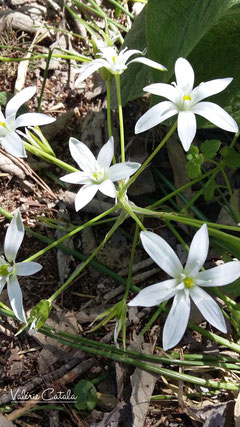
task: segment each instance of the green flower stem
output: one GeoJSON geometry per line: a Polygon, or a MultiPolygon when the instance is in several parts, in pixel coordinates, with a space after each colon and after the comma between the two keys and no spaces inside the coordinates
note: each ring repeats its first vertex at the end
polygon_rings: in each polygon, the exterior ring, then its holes
{"type": "Polygon", "coordinates": [[[167,220],[165,218],[165,222],[168,227],[176,237],[178,240],[182,245],[185,249],[187,251],[189,251],[189,247],[181,236],[177,231],[173,225],[167,220]]]}
{"type": "Polygon", "coordinates": [[[79,172],[79,170],[77,168],[73,167],[51,155],[36,147],[31,145],[30,143],[24,141],[24,145],[26,149],[26,150],[39,157],[42,158],[50,163],[51,163],[55,164],[61,168],[70,172],[79,172]]]}
{"type": "Polygon", "coordinates": [[[140,335],[144,335],[145,333],[151,326],[159,316],[160,314],[164,309],[168,301],[167,299],[166,301],[165,301],[159,305],[156,311],[147,323],[140,333],[140,335]]]}
{"type": "Polygon", "coordinates": [[[109,139],[112,135],[112,128],[111,111],[111,80],[109,79],[106,80],[107,92],[107,119],[108,133],[108,137],[109,139]]]}
{"type": "Polygon", "coordinates": [[[204,190],[204,187],[202,187],[199,191],[198,190],[194,196],[193,196],[191,200],[188,201],[184,207],[180,212],[183,214],[189,210],[199,197],[203,194],[204,190]]]}
{"type": "Polygon", "coordinates": [[[103,247],[104,245],[110,238],[119,226],[125,219],[127,214],[123,213],[118,217],[118,218],[115,223],[107,234],[104,239],[88,258],[85,262],[83,262],[79,268],[75,271],[63,285],[47,300],[52,303],[66,288],[81,272],[93,259],[97,254],[103,247]]]}
{"type": "MultiPolygon", "coordinates": [[[[162,204],[166,201],[174,197],[186,189],[199,182],[211,175],[219,170],[219,167],[217,167],[213,169],[198,177],[184,185],[177,189],[176,189],[170,193],[166,196],[156,202],[147,208],[151,209],[154,209],[162,204]]],[[[174,188],[173,184],[172,187],[174,188]]]]}
{"type": "Polygon", "coordinates": [[[119,122],[120,136],[121,156],[121,161],[124,162],[125,162],[125,149],[124,130],[123,114],[122,105],[121,94],[120,79],[120,75],[116,73],[115,78],[116,88],[118,104],[119,122]]]}
{"type": "Polygon", "coordinates": [[[240,134],[240,132],[237,132],[234,136],[232,141],[230,145],[231,148],[234,147],[234,146],[236,143],[240,134]]]}
{"type": "Polygon", "coordinates": [[[188,324],[189,327],[193,330],[198,332],[202,335],[211,340],[221,345],[223,345],[234,351],[238,353],[240,353],[240,345],[237,344],[217,335],[202,328],[201,327],[196,325],[190,321],[188,324]]]}
{"type": "MultiPolygon", "coordinates": [[[[91,264],[94,268],[102,273],[112,277],[112,278],[125,286],[127,286],[127,281],[116,273],[111,270],[105,266],[93,260],[91,264]]],[[[58,244],[58,248],[68,254],[71,255],[77,259],[83,261],[87,260],[87,256],[84,255],[79,252],[61,244],[58,244]]],[[[34,237],[46,243],[54,242],[51,239],[38,233],[34,232],[30,229],[28,229],[28,232],[34,237]]],[[[131,290],[136,293],[140,292],[140,289],[134,285],[131,284],[131,290]]]]}
{"type": "MultiPolygon", "coordinates": [[[[68,238],[71,237],[85,228],[90,226],[95,222],[113,212],[116,208],[116,205],[108,210],[94,218],[82,225],[76,228],[67,234],[63,236],[49,245],[45,248],[39,251],[30,257],[23,262],[27,262],[32,261],[40,256],[41,256],[49,250],[57,246],[68,238]]],[[[0,213],[9,219],[12,219],[13,215],[10,214],[2,208],[0,206],[0,213]]],[[[27,227],[24,228],[29,231],[34,235],[36,235],[39,233],[32,232],[32,230],[27,227]]]]}
{"type": "MultiPolygon", "coordinates": [[[[108,138],[111,138],[112,136],[112,128],[111,111],[111,81],[112,80],[108,79],[104,81],[106,81],[107,93],[107,118],[108,134],[108,138]]],[[[115,154],[114,152],[113,159],[113,164],[115,164],[116,163],[116,159],[115,154]]]]}
{"type": "Polygon", "coordinates": [[[232,207],[238,222],[240,223],[240,214],[239,212],[237,203],[232,191],[228,178],[225,171],[223,167],[220,168],[220,169],[222,173],[226,183],[227,187],[232,203],[232,207]]]}
{"type": "MultiPolygon", "coordinates": [[[[135,254],[136,248],[138,242],[139,234],[139,226],[137,222],[136,224],[135,231],[132,246],[128,273],[127,284],[125,291],[125,293],[123,299],[123,304],[126,304],[129,292],[131,286],[132,274],[133,267],[135,254]]],[[[127,328],[126,321],[126,315],[125,318],[123,322],[122,335],[123,346],[125,350],[126,348],[126,326],[127,328]]]]}
{"type": "Polygon", "coordinates": [[[189,217],[181,216],[175,213],[158,212],[154,211],[144,208],[140,208],[132,204],[132,210],[137,213],[144,214],[142,215],[156,217],[163,219],[171,220],[189,225],[196,228],[200,228],[204,222],[208,227],[209,234],[217,238],[222,241],[229,246],[236,256],[240,256],[240,247],[239,243],[240,241],[238,237],[228,234],[217,229],[221,229],[221,228],[234,231],[239,231],[239,227],[226,226],[221,224],[217,224],[207,221],[202,221],[189,217]]]}
{"type": "MultiPolygon", "coordinates": [[[[114,352],[120,354],[124,353],[131,356],[139,359],[162,364],[160,363],[183,365],[189,366],[195,365],[195,363],[199,361],[203,364],[198,366],[203,366],[211,362],[212,366],[219,367],[226,367],[226,363],[234,369],[237,367],[237,369],[240,368],[240,364],[239,359],[226,356],[213,356],[198,354],[184,354],[184,359],[182,360],[179,353],[174,351],[170,352],[167,356],[160,356],[141,353],[137,352],[133,350],[124,350],[115,346],[90,339],[64,331],[59,330],[55,330],[54,328],[44,325],[40,330],[41,332],[45,330],[54,333],[56,337],[58,336],[63,338],[71,342],[81,343],[85,345],[103,349],[110,352],[114,352]]],[[[162,348],[156,347],[161,351],[162,351],[162,348]]],[[[14,316],[13,312],[10,310],[13,316],[14,316]]]]}
{"type": "Polygon", "coordinates": [[[125,193],[127,189],[136,179],[148,165],[152,160],[155,156],[165,144],[168,140],[172,134],[173,134],[177,127],[177,123],[176,121],[165,137],[152,153],[150,155],[143,164],[137,171],[127,182],[123,187],[121,190],[122,195],[123,194],[125,193]]]}
{"type": "Polygon", "coordinates": [[[213,288],[211,288],[214,292],[216,296],[218,296],[221,300],[225,302],[225,303],[231,312],[232,309],[236,310],[240,310],[240,304],[238,304],[228,296],[223,294],[219,289],[220,288],[215,287],[213,288]]]}
{"type": "Polygon", "coordinates": [[[238,359],[228,358],[222,361],[216,356],[192,355],[193,360],[191,360],[188,354],[184,355],[185,359],[181,360],[178,353],[172,357],[172,355],[168,356],[160,356],[141,353],[133,350],[124,350],[110,344],[105,344],[100,341],[96,341],[64,332],[65,331],[56,331],[45,325],[40,329],[40,332],[50,332],[54,334],[56,339],[59,337],[61,337],[67,341],[77,343],[91,347],[103,349],[108,352],[127,355],[136,359],[150,362],[154,363],[163,364],[182,366],[198,366],[202,367],[206,366],[211,366],[217,368],[222,368],[236,370],[240,370],[240,364],[238,359]]]}
{"type": "MultiPolygon", "coordinates": [[[[25,57],[27,56],[20,58],[8,57],[4,57],[0,56],[0,61],[5,62],[16,62],[29,61],[48,57],[48,54],[35,54],[37,55],[33,55],[30,57],[25,57]]],[[[53,58],[65,59],[74,60],[82,62],[91,62],[91,59],[82,55],[72,54],[68,53],[70,54],[53,54],[52,57],[53,58]]]]}
{"type": "Polygon", "coordinates": [[[52,338],[57,339],[61,343],[71,347],[79,349],[83,351],[97,356],[101,356],[122,363],[126,363],[147,371],[160,375],[163,375],[174,380],[179,381],[179,380],[195,384],[209,388],[224,390],[239,390],[239,386],[236,384],[228,382],[219,382],[212,380],[206,380],[186,374],[182,374],[172,370],[152,365],[128,356],[126,352],[121,354],[114,352],[107,352],[99,348],[91,347],[74,342],[71,342],[58,337],[52,333],[48,332],[43,328],[39,330],[44,334],[52,338]]]}
{"type": "Polygon", "coordinates": [[[114,0],[108,0],[109,2],[110,3],[111,3],[121,10],[121,11],[127,15],[133,20],[135,19],[134,15],[122,6],[118,1],[114,0]]]}

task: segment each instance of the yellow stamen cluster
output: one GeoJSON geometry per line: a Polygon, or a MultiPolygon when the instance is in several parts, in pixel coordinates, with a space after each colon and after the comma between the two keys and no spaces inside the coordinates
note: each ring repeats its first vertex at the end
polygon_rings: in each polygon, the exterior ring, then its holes
{"type": "Polygon", "coordinates": [[[194,280],[191,278],[187,278],[189,277],[185,278],[183,282],[184,282],[186,288],[192,288],[194,284],[194,280]]]}
{"type": "Polygon", "coordinates": [[[6,128],[6,126],[4,122],[0,122],[0,126],[2,126],[6,128]]]}
{"type": "Polygon", "coordinates": [[[184,95],[183,97],[183,101],[189,100],[190,101],[191,101],[191,97],[188,95],[184,95]]]}

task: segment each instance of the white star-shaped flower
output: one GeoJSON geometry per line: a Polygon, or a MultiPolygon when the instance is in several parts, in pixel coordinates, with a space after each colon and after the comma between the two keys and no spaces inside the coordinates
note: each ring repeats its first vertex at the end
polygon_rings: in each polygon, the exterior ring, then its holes
{"type": "Polygon", "coordinates": [[[139,163],[131,162],[126,162],[110,165],[112,161],[114,153],[114,140],[112,136],[107,143],[100,149],[97,160],[87,146],[82,142],[74,138],[70,138],[69,143],[69,148],[73,158],[82,170],[83,171],[74,172],[64,176],[60,179],[66,182],[76,184],[83,184],[83,185],[76,195],[75,202],[76,211],[78,211],[90,202],[98,190],[109,197],[116,198],[116,189],[113,182],[125,179],[135,173],[141,165],[139,163]]]}
{"type": "Polygon", "coordinates": [[[173,250],[164,239],[152,232],[145,231],[141,232],[141,239],[144,248],[149,255],[158,265],[163,270],[173,278],[153,285],[152,285],[140,291],[138,295],[127,305],[132,306],[138,306],[149,307],[158,305],[164,301],[174,297],[173,303],[164,326],[163,333],[163,349],[166,350],[175,346],[181,339],[186,329],[188,322],[190,313],[191,297],[199,310],[209,323],[224,333],[226,333],[226,327],[223,315],[216,301],[202,288],[227,285],[237,279],[240,275],[240,261],[233,261],[204,271],[200,271],[206,259],[208,251],[209,242],[207,226],[205,223],[196,233],[192,241],[185,267],[183,267],[179,259],[173,250]]]}
{"type": "Polygon", "coordinates": [[[211,102],[201,102],[203,99],[223,91],[231,82],[233,78],[225,78],[212,80],[201,84],[193,89],[194,81],[194,72],[189,62],[183,58],[179,58],[175,64],[176,83],[172,85],[161,83],[152,84],[144,88],[144,90],[156,95],[169,99],[157,104],[148,110],[137,122],[135,128],[135,133],[139,133],[147,130],[157,125],[178,113],[178,123],[177,125],[178,135],[185,151],[188,151],[196,133],[197,128],[195,114],[198,114],[224,130],[236,133],[238,130],[238,126],[234,119],[224,110],[216,104],[211,102]]]}
{"type": "Polygon", "coordinates": [[[75,86],[82,82],[93,73],[103,67],[107,69],[110,73],[114,75],[123,73],[127,69],[128,65],[134,62],[139,62],[156,69],[163,71],[168,70],[164,66],[156,62],[144,57],[138,57],[128,62],[127,62],[130,57],[136,54],[140,54],[143,55],[141,51],[135,49],[129,50],[126,48],[119,52],[115,46],[109,46],[103,41],[98,41],[97,45],[99,50],[98,54],[99,58],[93,60],[89,63],[82,65],[79,76],[75,82],[75,86]]]}
{"type": "Polygon", "coordinates": [[[26,323],[26,319],[23,306],[23,301],[21,289],[18,281],[17,276],[26,276],[34,274],[41,270],[42,266],[35,262],[21,262],[17,263],[15,262],[16,256],[24,236],[24,228],[19,210],[17,211],[12,219],[5,236],[4,247],[4,252],[5,258],[0,256],[0,294],[7,282],[7,291],[12,309],[16,317],[21,321],[26,323]]]}
{"type": "Polygon", "coordinates": [[[36,87],[27,87],[19,92],[19,93],[10,99],[6,106],[5,111],[5,117],[0,110],[0,141],[5,150],[12,155],[16,157],[27,157],[26,154],[23,142],[18,133],[17,128],[22,127],[34,126],[39,125],[39,126],[51,123],[56,119],[47,116],[47,115],[39,113],[26,113],[21,115],[16,118],[16,115],[19,108],[33,96],[36,92],[36,87]]]}

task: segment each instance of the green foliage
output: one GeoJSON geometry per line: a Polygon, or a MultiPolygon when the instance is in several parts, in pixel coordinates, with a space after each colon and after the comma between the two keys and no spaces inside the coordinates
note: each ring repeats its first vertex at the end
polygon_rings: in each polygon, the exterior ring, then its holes
{"type": "Polygon", "coordinates": [[[51,310],[51,302],[48,300],[42,300],[31,310],[30,315],[30,319],[29,324],[32,324],[32,328],[37,329],[41,328],[45,323],[48,317],[51,310]]]}
{"type": "Polygon", "coordinates": [[[223,147],[221,150],[221,154],[223,157],[223,164],[231,169],[235,169],[240,168],[240,154],[232,147],[223,147]]]}
{"type": "Polygon", "coordinates": [[[214,197],[215,190],[219,187],[218,186],[215,180],[215,176],[212,176],[203,187],[203,194],[206,201],[209,201],[213,199],[214,197]]]}
{"type": "Polygon", "coordinates": [[[75,407],[79,410],[92,410],[95,408],[97,400],[97,392],[95,387],[91,382],[83,379],[78,382],[74,388],[74,394],[76,397],[75,407]]]}
{"type": "MultiPolygon", "coordinates": [[[[133,27],[126,37],[125,45],[131,48],[143,49],[147,41],[148,57],[165,65],[169,71],[164,73],[143,66],[128,70],[122,77],[122,83],[124,88],[123,95],[124,104],[138,97],[141,93],[141,89],[150,81],[171,83],[174,79],[174,65],[177,58],[181,56],[187,58],[194,68],[196,75],[196,85],[203,81],[226,77],[234,77],[233,81],[224,92],[211,98],[211,101],[215,101],[229,112],[236,120],[240,120],[240,94],[238,89],[240,84],[240,61],[239,48],[240,26],[240,0],[149,0],[147,7],[146,22],[143,13],[138,17],[137,30],[133,27]],[[136,35],[138,39],[136,44],[136,35]]],[[[209,123],[200,118],[200,126],[213,126],[209,123]]],[[[153,97],[153,103],[159,102],[159,97],[153,97]]]]}
{"type": "Polygon", "coordinates": [[[186,167],[188,174],[191,179],[193,179],[200,175],[201,175],[201,166],[204,160],[204,158],[203,154],[199,153],[199,150],[197,146],[191,145],[187,155],[188,163],[187,161],[186,167]]]}
{"type": "Polygon", "coordinates": [[[205,160],[209,160],[214,158],[218,151],[221,143],[219,140],[205,140],[201,145],[201,152],[203,153],[204,157],[205,160]]]}

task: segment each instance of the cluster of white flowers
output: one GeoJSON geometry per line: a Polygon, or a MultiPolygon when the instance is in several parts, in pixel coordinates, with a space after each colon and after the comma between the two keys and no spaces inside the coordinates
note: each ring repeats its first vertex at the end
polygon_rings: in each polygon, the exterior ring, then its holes
{"type": "MultiPolygon", "coordinates": [[[[181,339],[186,329],[190,313],[191,298],[207,321],[226,334],[226,324],[221,310],[216,302],[203,288],[207,287],[222,286],[232,282],[240,276],[240,261],[235,261],[204,271],[202,268],[208,253],[209,242],[207,226],[203,224],[192,240],[187,261],[184,268],[171,246],[158,235],[148,231],[142,231],[140,235],[143,247],[152,259],[172,278],[143,289],[128,305],[149,307],[157,305],[173,297],[174,299],[163,330],[163,346],[164,350],[174,347],[181,339]]],[[[216,104],[200,101],[223,90],[232,82],[231,78],[216,79],[202,84],[194,88],[194,72],[189,62],[183,58],[179,58],[175,65],[176,83],[171,84],[158,83],[147,86],[143,90],[168,99],[154,106],[139,119],[135,128],[136,133],[145,131],[160,123],[176,114],[178,115],[177,127],[178,135],[184,150],[188,150],[195,136],[197,128],[195,114],[202,116],[220,128],[234,133],[238,132],[238,125],[229,114],[216,104]]],[[[77,212],[91,201],[98,190],[111,198],[116,198],[117,192],[115,182],[125,181],[138,170],[141,165],[135,162],[124,162],[111,165],[114,155],[114,142],[113,137],[101,147],[97,159],[84,143],[71,137],[69,141],[70,153],[81,170],[66,175],[61,178],[65,182],[82,185],[75,198],[75,207],[77,212]]],[[[41,268],[40,264],[33,262],[15,262],[16,256],[24,236],[24,228],[20,213],[16,211],[7,231],[4,244],[4,257],[0,257],[0,293],[6,283],[10,302],[14,313],[19,320],[26,323],[26,318],[23,307],[23,299],[17,276],[26,276],[38,272],[41,268]]],[[[29,138],[28,130],[25,134],[16,129],[24,126],[28,127],[52,123],[54,119],[40,113],[28,113],[17,116],[18,109],[36,93],[36,87],[29,87],[22,90],[9,101],[5,109],[5,117],[0,110],[0,141],[7,152],[18,157],[26,157],[23,141],[19,135],[29,138]]],[[[168,70],[164,66],[142,56],[128,61],[131,56],[143,53],[137,50],[130,50],[126,48],[119,52],[114,46],[108,46],[105,42],[96,41],[99,53],[97,58],[81,67],[79,76],[76,81],[77,85],[97,70],[104,68],[114,75],[122,74],[130,63],[138,62],[163,71],[168,70]]]]}

